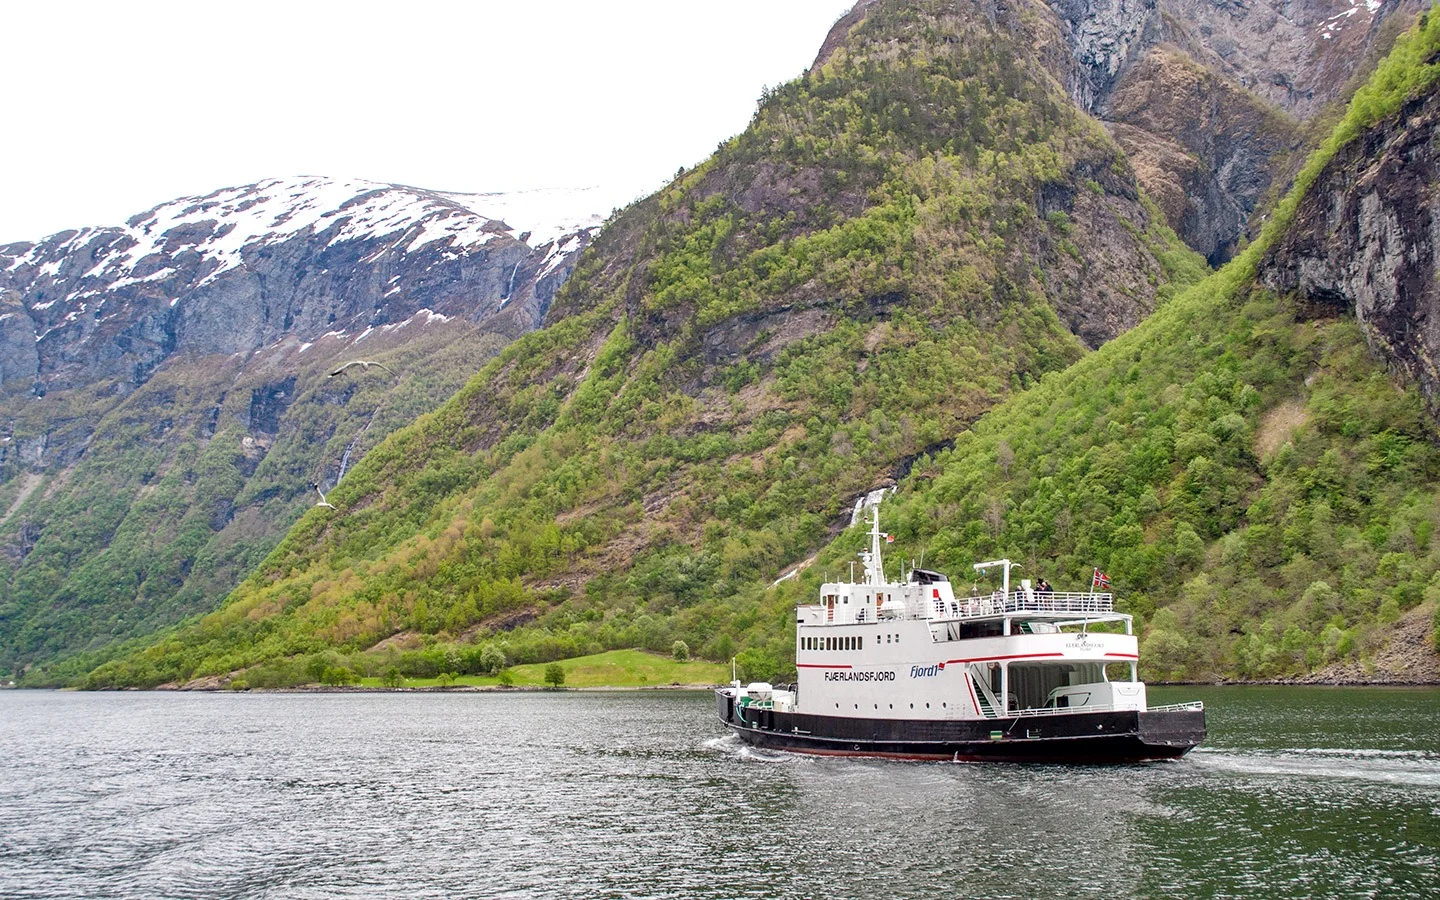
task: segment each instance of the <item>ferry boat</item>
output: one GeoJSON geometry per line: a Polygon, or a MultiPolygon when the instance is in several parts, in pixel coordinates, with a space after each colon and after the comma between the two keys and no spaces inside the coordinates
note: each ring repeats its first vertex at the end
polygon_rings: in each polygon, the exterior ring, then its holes
{"type": "Polygon", "coordinates": [[[898,583],[884,580],[878,507],[871,521],[869,550],[861,553],[865,580],[823,583],[818,603],[797,607],[796,684],[734,683],[717,691],[718,715],[741,739],[756,746],[817,754],[969,761],[1116,763],[1181,757],[1205,738],[1203,703],[1148,706],[1145,684],[1137,678],[1138,648],[1131,616],[1116,611],[1110,592],[1039,592],[1025,579],[1012,591],[1012,562],[1004,559],[975,564],[976,572],[1000,571],[1001,590],[958,597],[945,574],[912,567],[898,583]]]}

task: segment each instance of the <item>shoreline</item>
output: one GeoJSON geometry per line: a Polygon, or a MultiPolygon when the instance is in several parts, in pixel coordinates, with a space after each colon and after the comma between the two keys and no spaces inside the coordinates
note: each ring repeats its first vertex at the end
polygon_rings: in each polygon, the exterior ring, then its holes
{"type": "MultiPolygon", "coordinates": [[[[486,685],[417,686],[411,687],[304,685],[280,688],[247,688],[235,690],[219,686],[191,687],[170,685],[147,688],[116,688],[91,691],[95,693],[121,693],[132,692],[240,694],[244,693],[307,694],[434,693],[622,693],[715,691],[727,684],[673,683],[664,685],[610,685],[553,687],[533,685],[512,686],[486,685]]],[[[1234,687],[1257,686],[1343,688],[1423,688],[1440,689],[1440,682],[1430,681],[1324,679],[1320,680],[1282,679],[1168,682],[1146,682],[1149,687],[1179,688],[1184,687],[1234,687]]],[[[0,691],[67,691],[82,692],[83,688],[48,686],[28,687],[18,686],[0,686],[0,691]]]]}

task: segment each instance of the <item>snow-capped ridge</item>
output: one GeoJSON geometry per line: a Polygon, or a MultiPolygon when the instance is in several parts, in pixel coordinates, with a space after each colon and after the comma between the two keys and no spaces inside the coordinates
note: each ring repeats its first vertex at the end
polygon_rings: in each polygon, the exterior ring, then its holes
{"type": "Polygon", "coordinates": [[[537,249],[553,244],[545,265],[579,247],[604,218],[586,208],[594,199],[594,190],[545,190],[476,194],[445,193],[357,179],[297,177],[269,179],[255,184],[221,189],[205,196],[177,198],[131,218],[121,228],[78,228],[57,245],[53,240],[11,245],[16,251],[12,258],[0,257],[0,271],[13,272],[27,265],[37,266],[35,276],[70,283],[75,289],[46,301],[45,306],[78,300],[84,292],[78,283],[88,278],[103,281],[106,289],[163,281],[178,268],[171,264],[181,253],[199,253],[201,277],[194,287],[205,286],[243,263],[245,250],[309,235],[321,237],[326,247],[350,241],[373,240],[382,244],[366,259],[371,262],[391,251],[408,253],[434,249],[445,259],[456,259],[504,235],[537,249]],[[58,277],[71,252],[108,234],[113,235],[106,246],[95,245],[93,262],[79,277],[58,277]]]}

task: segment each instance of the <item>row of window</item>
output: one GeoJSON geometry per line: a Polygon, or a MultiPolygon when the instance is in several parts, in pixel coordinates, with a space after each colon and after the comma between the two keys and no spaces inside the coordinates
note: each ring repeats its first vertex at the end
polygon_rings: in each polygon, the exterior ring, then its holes
{"type": "MultiPolygon", "coordinates": [[[[849,595],[844,595],[828,594],[821,597],[821,605],[832,606],[837,604],[846,605],[848,604],[849,595]]],[[[891,594],[874,594],[873,598],[877,603],[882,601],[886,602],[890,602],[893,598],[891,594]]],[[[863,602],[868,604],[872,599],[872,595],[866,594],[863,598],[863,602]]],[[[858,598],[856,602],[861,602],[858,598]]]]}
{"type": "MultiPolygon", "coordinates": [[[[800,637],[800,650],[863,650],[864,637],[860,635],[853,636],[819,637],[800,637]]],[[[881,636],[877,636],[877,643],[899,643],[899,634],[888,634],[881,636]]]]}

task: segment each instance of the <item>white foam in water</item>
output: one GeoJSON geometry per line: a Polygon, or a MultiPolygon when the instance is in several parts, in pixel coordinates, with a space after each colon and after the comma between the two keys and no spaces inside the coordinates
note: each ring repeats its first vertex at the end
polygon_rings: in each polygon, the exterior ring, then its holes
{"type": "Polygon", "coordinates": [[[732,734],[710,739],[703,743],[705,749],[744,760],[771,763],[781,763],[797,759],[799,755],[778,751],[769,751],[758,748],[744,742],[737,735],[732,734]]]}
{"type": "Polygon", "coordinates": [[[1440,759],[1422,751],[1355,750],[1303,748],[1268,751],[1242,751],[1201,747],[1190,755],[1195,763],[1208,769],[1246,775],[1285,776],[1331,780],[1351,780],[1421,787],[1440,787],[1440,759]]]}

